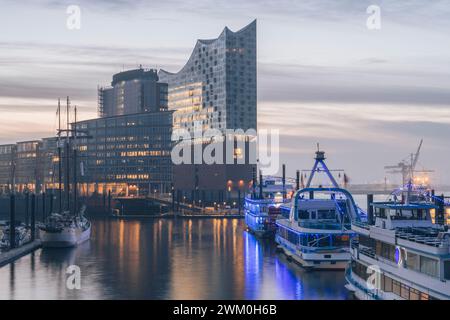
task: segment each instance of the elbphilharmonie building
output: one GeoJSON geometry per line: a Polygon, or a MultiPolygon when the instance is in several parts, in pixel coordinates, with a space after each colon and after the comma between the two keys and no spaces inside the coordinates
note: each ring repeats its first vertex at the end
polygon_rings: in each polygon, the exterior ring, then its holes
{"type": "Polygon", "coordinates": [[[159,71],[159,80],[168,84],[169,95],[168,96],[169,110],[175,110],[174,117],[174,128],[185,128],[192,132],[195,123],[201,125],[204,130],[209,128],[218,129],[256,129],[257,123],[256,107],[257,103],[256,20],[235,33],[226,27],[217,39],[198,40],[189,59],[182,69],[176,73],[171,73],[164,70],[159,71]]]}
{"type": "MultiPolygon", "coordinates": [[[[257,57],[256,20],[235,33],[226,27],[216,39],[198,40],[186,64],[175,74],[163,70],[159,71],[159,82],[168,83],[168,109],[173,111],[173,129],[187,129],[191,134],[191,138],[195,137],[194,131],[212,129],[217,129],[229,139],[227,129],[239,129],[248,132],[249,129],[257,130],[257,57]]],[[[225,162],[212,164],[196,163],[173,165],[173,187],[177,197],[191,200],[195,203],[217,203],[228,204],[242,202],[241,196],[251,185],[256,164],[249,162],[249,139],[247,134],[231,138],[246,142],[245,150],[239,147],[233,148],[234,163],[225,162]]],[[[196,144],[207,145],[208,141],[195,139],[191,140],[196,144]]],[[[226,149],[225,143],[221,146],[226,149]]]]}

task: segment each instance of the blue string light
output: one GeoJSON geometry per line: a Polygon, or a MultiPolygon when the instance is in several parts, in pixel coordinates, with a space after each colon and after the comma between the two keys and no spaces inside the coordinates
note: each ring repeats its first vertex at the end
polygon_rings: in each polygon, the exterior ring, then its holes
{"type": "MultiPolygon", "coordinates": [[[[423,196],[429,197],[437,201],[441,202],[446,206],[450,206],[450,202],[445,201],[445,200],[440,198],[433,195],[427,191],[421,191],[420,189],[416,188],[415,191],[417,191],[423,196]]],[[[396,195],[404,190],[404,188],[397,188],[390,194],[392,195],[396,195]]],[[[405,185],[409,190],[410,186],[412,191],[413,190],[415,186],[414,184],[410,183],[409,183],[405,185]]]]}

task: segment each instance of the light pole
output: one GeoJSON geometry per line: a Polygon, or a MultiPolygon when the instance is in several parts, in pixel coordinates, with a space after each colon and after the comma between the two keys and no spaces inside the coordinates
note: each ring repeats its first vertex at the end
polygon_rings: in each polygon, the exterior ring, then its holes
{"type": "Polygon", "coordinates": [[[244,181],[242,180],[239,181],[238,196],[238,206],[239,216],[241,213],[241,190],[243,189],[244,185],[244,181]]]}
{"type": "Polygon", "coordinates": [[[231,202],[231,192],[233,185],[233,184],[232,180],[228,180],[227,183],[227,202],[231,202]]]}

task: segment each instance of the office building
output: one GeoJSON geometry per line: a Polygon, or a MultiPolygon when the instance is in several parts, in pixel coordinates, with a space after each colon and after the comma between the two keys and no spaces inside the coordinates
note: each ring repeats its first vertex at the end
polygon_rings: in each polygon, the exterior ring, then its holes
{"type": "MultiPolygon", "coordinates": [[[[58,143],[58,137],[50,137],[48,138],[43,138],[40,145],[39,156],[40,169],[42,177],[43,189],[45,190],[54,189],[58,189],[59,175],[59,166],[58,143]]],[[[63,159],[65,151],[63,147],[61,150],[61,157],[63,159]]]]}
{"type": "Polygon", "coordinates": [[[7,193],[11,190],[13,182],[13,175],[15,155],[16,149],[16,145],[12,144],[7,144],[5,145],[0,145],[0,194],[7,193]]]}
{"type": "Polygon", "coordinates": [[[14,172],[14,179],[16,191],[21,192],[27,191],[38,192],[42,191],[42,176],[40,168],[40,153],[41,141],[36,140],[30,141],[18,142],[16,146],[15,165],[13,168],[14,172]]]}
{"type": "Polygon", "coordinates": [[[171,150],[172,116],[172,111],[157,111],[100,118],[77,122],[77,130],[80,134],[86,136],[77,140],[78,157],[80,165],[78,178],[81,195],[88,195],[95,193],[106,193],[110,190],[113,195],[127,196],[132,195],[144,195],[154,192],[169,192],[171,187],[171,169],[172,165],[170,154],[171,150]]]}
{"type": "Polygon", "coordinates": [[[98,90],[98,113],[100,117],[106,117],[147,112],[154,112],[167,109],[167,84],[158,81],[157,71],[153,69],[146,70],[141,67],[138,69],[125,71],[114,75],[110,87],[100,87],[98,90]]]}

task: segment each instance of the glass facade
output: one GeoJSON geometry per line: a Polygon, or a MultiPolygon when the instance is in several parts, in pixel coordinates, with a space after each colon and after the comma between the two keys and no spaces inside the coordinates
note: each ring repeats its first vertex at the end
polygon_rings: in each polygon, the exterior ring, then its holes
{"type": "MultiPolygon", "coordinates": [[[[45,190],[58,188],[59,168],[58,141],[57,137],[43,138],[42,141],[40,151],[40,161],[43,184],[45,190]]],[[[65,151],[62,147],[61,153],[61,157],[64,158],[65,156],[65,151]]],[[[63,167],[64,170],[64,163],[62,163],[63,167]]]]}
{"type": "Polygon", "coordinates": [[[173,122],[175,128],[183,128],[192,131],[197,122],[204,130],[210,128],[223,130],[228,129],[257,129],[257,123],[256,107],[257,103],[257,87],[256,78],[257,74],[256,55],[256,20],[239,31],[233,32],[226,27],[217,39],[209,40],[198,40],[192,53],[186,65],[177,73],[171,73],[163,70],[159,71],[159,77],[162,82],[168,83],[168,106],[170,110],[175,110],[173,122]]]}
{"type": "MultiPolygon", "coordinates": [[[[158,73],[160,81],[168,84],[168,109],[174,111],[173,122],[174,129],[186,129],[192,135],[194,131],[212,129],[218,130],[223,135],[227,129],[242,129],[241,134],[232,138],[237,140],[246,141],[253,136],[246,131],[250,129],[257,130],[257,94],[256,21],[234,33],[226,27],[218,38],[209,40],[198,40],[189,59],[182,69],[176,73],[172,73],[162,70],[158,73]]],[[[252,179],[252,172],[254,165],[247,160],[248,156],[243,154],[243,150],[235,148],[234,153],[235,157],[245,161],[238,163],[229,164],[213,163],[205,163],[202,158],[202,164],[178,164],[174,166],[173,182],[177,195],[194,202],[198,199],[202,199],[202,203],[226,202],[231,203],[239,199],[239,192],[245,192],[249,183],[252,179]],[[244,181],[244,186],[238,187],[238,181],[244,181]],[[232,188],[228,186],[228,181],[232,181],[232,188]]],[[[193,144],[202,144],[204,149],[210,142],[209,138],[200,141],[196,140],[193,144]]]]}
{"type": "Polygon", "coordinates": [[[13,172],[13,163],[15,156],[16,145],[11,144],[6,145],[0,145],[0,194],[3,193],[8,192],[12,186],[13,172]]]}
{"type": "Polygon", "coordinates": [[[21,192],[29,190],[30,191],[40,191],[42,187],[42,177],[39,168],[39,154],[41,142],[39,141],[27,141],[17,143],[16,155],[14,171],[14,180],[17,191],[21,192]]]}
{"type": "Polygon", "coordinates": [[[123,195],[142,195],[151,192],[169,192],[171,184],[171,160],[170,153],[171,149],[172,111],[161,111],[118,116],[81,121],[77,123],[77,132],[87,137],[78,139],[77,144],[80,166],[79,183],[80,181],[81,194],[103,193],[109,190],[114,194],[123,195]]]}
{"type": "Polygon", "coordinates": [[[140,68],[138,69],[125,71],[114,75],[111,87],[102,87],[98,89],[98,112],[100,117],[107,117],[119,115],[132,114],[144,112],[154,112],[162,110],[167,110],[167,84],[158,81],[157,71],[153,69],[147,70],[140,68]]]}

